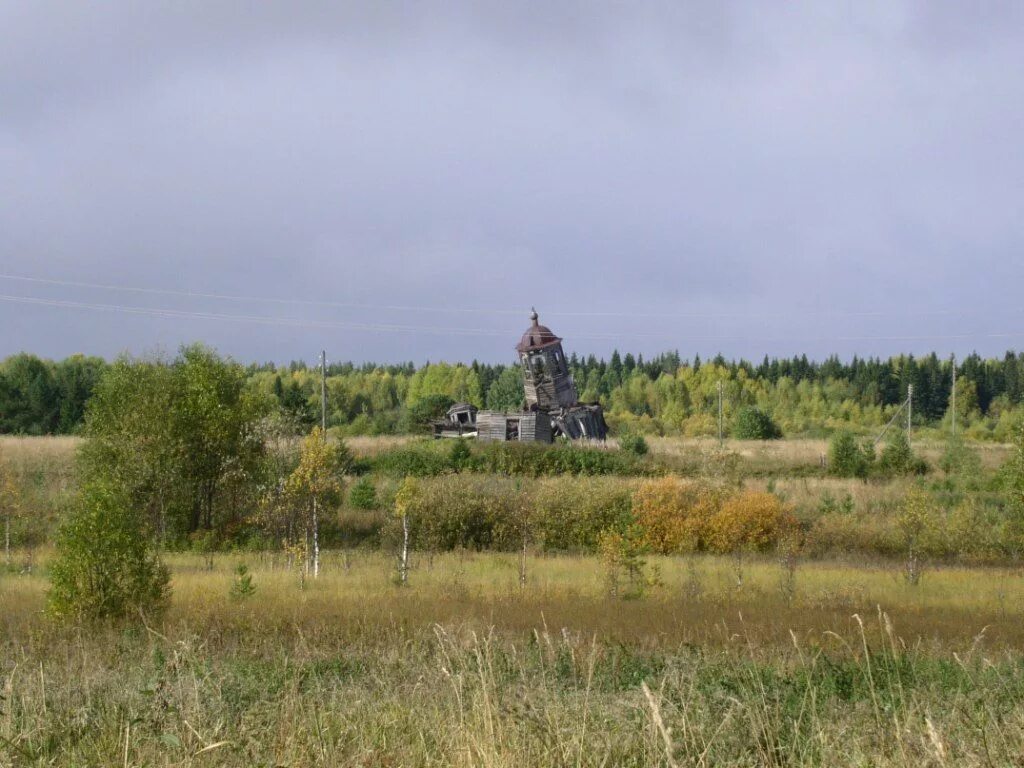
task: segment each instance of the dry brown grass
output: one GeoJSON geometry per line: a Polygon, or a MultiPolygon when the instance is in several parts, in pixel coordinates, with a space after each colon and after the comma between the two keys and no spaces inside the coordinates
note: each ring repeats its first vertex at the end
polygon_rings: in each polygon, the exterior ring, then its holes
{"type": "Polygon", "coordinates": [[[742,589],[736,587],[734,561],[707,557],[695,561],[701,595],[690,592],[692,573],[681,559],[658,559],[665,585],[650,599],[622,603],[604,596],[600,565],[594,558],[531,558],[528,589],[518,589],[515,557],[466,553],[418,559],[408,589],[392,585],[384,555],[331,552],[322,578],[303,589],[280,557],[248,555],[258,593],[243,602],[228,597],[235,556],[218,556],[211,572],[198,556],[173,556],[175,599],[166,620],[146,627],[55,627],[40,614],[46,582],[39,576],[0,576],[0,765],[224,765],[467,766],[862,765],[899,766],[1012,765],[1024,744],[1021,606],[1024,586],[1015,572],[960,569],[930,572],[918,588],[908,587],[892,571],[827,564],[800,567],[794,601],[778,588],[779,568],[771,561],[746,562],[742,589]]]}
{"type": "Polygon", "coordinates": [[[71,437],[20,437],[2,436],[0,440],[0,471],[10,476],[16,493],[19,517],[14,526],[15,541],[32,542],[45,541],[56,529],[58,512],[64,502],[77,486],[77,475],[75,469],[75,455],[81,440],[71,437]]]}
{"type": "Polygon", "coordinates": [[[75,452],[82,443],[82,438],[71,436],[49,436],[39,437],[0,435],[0,456],[13,463],[30,463],[37,464],[47,462],[69,463],[73,460],[75,452]]]}
{"type": "MultiPolygon", "coordinates": [[[[773,471],[783,474],[792,470],[821,466],[822,457],[828,453],[828,441],[811,439],[789,439],[773,441],[742,441],[729,439],[723,444],[726,450],[738,454],[743,463],[744,471],[762,474],[773,471]]],[[[74,436],[41,437],[0,436],[0,456],[6,456],[9,461],[35,465],[50,463],[69,466],[82,439],[74,436]]],[[[714,438],[648,437],[652,455],[689,462],[715,454],[720,446],[714,438]]],[[[346,443],[357,457],[371,457],[420,439],[413,436],[359,436],[345,438],[346,443]]],[[[1014,450],[1012,444],[986,443],[970,443],[980,457],[983,470],[993,470],[1004,464],[1014,450]]],[[[935,441],[915,441],[913,449],[934,466],[942,455],[944,443],[935,441]]],[[[615,439],[608,441],[608,447],[615,447],[615,439]]]]}
{"type": "Polygon", "coordinates": [[[849,495],[857,510],[867,510],[886,504],[892,504],[903,498],[907,492],[916,482],[915,478],[900,477],[879,482],[875,481],[869,482],[854,478],[814,477],[802,477],[792,478],[783,477],[779,478],[753,478],[745,481],[744,486],[760,490],[771,484],[775,492],[799,509],[812,510],[818,507],[823,497],[828,494],[837,500],[849,495]]]}
{"type": "MultiPolygon", "coordinates": [[[[168,623],[226,627],[250,618],[250,603],[233,603],[229,595],[235,564],[247,562],[259,591],[257,601],[261,621],[279,630],[370,632],[395,620],[426,629],[436,623],[467,622],[518,633],[531,630],[541,619],[588,634],[671,649],[681,643],[726,644],[741,613],[745,632],[763,646],[790,642],[790,629],[803,636],[850,626],[851,615],[875,612],[879,606],[899,619],[904,639],[957,647],[985,626],[990,643],[1024,650],[1024,625],[1017,620],[1024,605],[1024,582],[1018,569],[946,567],[929,569],[918,586],[907,585],[899,563],[858,565],[844,562],[798,563],[794,594],[782,590],[783,569],[770,557],[649,557],[648,562],[659,575],[661,584],[644,601],[607,600],[605,572],[599,558],[587,556],[530,556],[527,589],[518,588],[518,555],[483,553],[414,554],[410,589],[394,587],[394,560],[388,553],[325,551],[321,578],[301,588],[298,574],[287,569],[284,554],[217,555],[214,570],[207,570],[205,555],[171,555],[174,595],[168,623]]],[[[39,624],[44,605],[46,553],[32,575],[0,578],[0,601],[13,608],[6,617],[25,631],[39,624]]]]}
{"type": "Polygon", "coordinates": [[[357,457],[372,457],[387,451],[407,444],[419,438],[410,436],[357,436],[344,438],[345,443],[357,457]]]}
{"type": "MultiPolygon", "coordinates": [[[[739,454],[747,465],[761,471],[772,469],[782,472],[798,467],[819,466],[828,453],[828,441],[819,439],[788,439],[769,441],[747,441],[728,439],[724,441],[724,449],[739,454]]],[[[694,455],[714,453],[720,446],[715,438],[695,438],[656,437],[648,439],[653,455],[685,459],[694,455]]],[[[986,443],[970,443],[971,448],[976,451],[981,459],[983,468],[987,470],[998,468],[1008,459],[1014,448],[1011,444],[986,443]]],[[[944,442],[931,440],[914,440],[913,449],[934,467],[945,449],[944,442]]]]}

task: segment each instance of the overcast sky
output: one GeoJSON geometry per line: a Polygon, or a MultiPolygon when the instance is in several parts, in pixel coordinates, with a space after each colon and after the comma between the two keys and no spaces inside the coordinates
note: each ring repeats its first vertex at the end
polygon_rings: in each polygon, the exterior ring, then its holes
{"type": "Polygon", "coordinates": [[[607,356],[612,349],[757,358],[765,355],[1002,352],[1024,346],[1024,7],[1021,3],[879,2],[452,3],[238,2],[61,2],[0,0],[0,356],[24,350],[44,355],[141,353],[201,339],[242,361],[312,359],[325,347],[331,360],[508,360],[534,305],[570,350],[607,356]]]}

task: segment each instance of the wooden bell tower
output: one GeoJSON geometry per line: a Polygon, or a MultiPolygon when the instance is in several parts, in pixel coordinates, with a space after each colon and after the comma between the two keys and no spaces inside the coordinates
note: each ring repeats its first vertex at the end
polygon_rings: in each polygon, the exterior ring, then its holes
{"type": "Polygon", "coordinates": [[[578,394],[562,348],[562,339],[558,337],[547,327],[540,324],[538,315],[535,309],[531,313],[531,324],[516,347],[523,371],[526,401],[531,410],[554,412],[577,405],[578,394]]]}

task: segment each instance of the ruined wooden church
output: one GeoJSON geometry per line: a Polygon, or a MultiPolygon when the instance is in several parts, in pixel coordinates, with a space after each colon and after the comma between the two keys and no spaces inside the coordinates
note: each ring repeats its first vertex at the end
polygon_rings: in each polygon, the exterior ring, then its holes
{"type": "Polygon", "coordinates": [[[541,323],[535,310],[531,313],[531,324],[516,347],[524,379],[525,408],[517,412],[479,410],[473,405],[464,403],[456,404],[449,410],[446,418],[434,425],[434,437],[476,437],[481,440],[551,443],[555,437],[562,436],[572,440],[605,440],[607,429],[600,404],[581,404],[559,337],[541,323]]]}

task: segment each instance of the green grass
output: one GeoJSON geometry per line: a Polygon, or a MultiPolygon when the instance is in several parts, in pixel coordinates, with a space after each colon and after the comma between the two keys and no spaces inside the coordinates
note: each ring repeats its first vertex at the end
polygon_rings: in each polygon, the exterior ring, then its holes
{"type": "Polygon", "coordinates": [[[0,765],[394,765],[537,766],[560,765],[1011,765],[1024,748],[1024,627],[1020,626],[1024,579],[1006,570],[946,569],[928,571],[918,587],[907,586],[896,570],[825,563],[797,566],[795,594],[781,589],[782,568],[770,560],[743,562],[742,586],[736,586],[736,562],[729,558],[651,559],[665,583],[647,599],[622,602],[607,598],[601,565],[595,558],[530,557],[527,588],[519,589],[516,557],[488,554],[417,555],[407,589],[391,583],[391,560],[383,553],[331,552],[320,578],[301,584],[280,555],[215,557],[212,571],[199,556],[172,555],[174,597],[167,617],[146,627],[70,627],[55,625],[44,617],[45,562],[30,575],[0,575],[0,765]],[[246,601],[229,595],[234,566],[245,560],[258,592],[246,601]]]}

